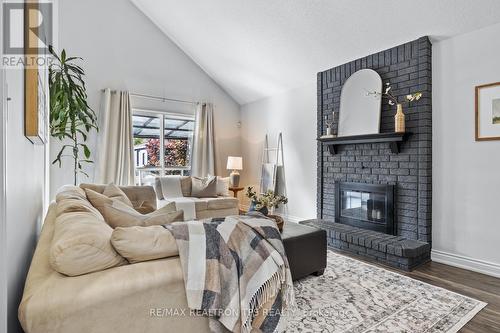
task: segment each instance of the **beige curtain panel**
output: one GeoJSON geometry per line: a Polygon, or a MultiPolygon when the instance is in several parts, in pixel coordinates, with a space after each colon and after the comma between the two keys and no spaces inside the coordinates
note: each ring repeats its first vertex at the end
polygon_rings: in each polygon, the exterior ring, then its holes
{"type": "Polygon", "coordinates": [[[118,91],[114,94],[109,88],[104,90],[102,97],[100,111],[100,126],[97,145],[99,153],[98,165],[96,167],[96,171],[95,182],[105,184],[112,182],[122,186],[134,185],[133,141],[132,126],[132,116],[129,93],[125,91],[118,91]]]}
{"type": "Polygon", "coordinates": [[[205,177],[211,175],[215,175],[215,163],[214,136],[213,104],[207,103],[199,103],[196,111],[194,136],[192,158],[192,166],[191,175],[198,177],[205,177]]]}

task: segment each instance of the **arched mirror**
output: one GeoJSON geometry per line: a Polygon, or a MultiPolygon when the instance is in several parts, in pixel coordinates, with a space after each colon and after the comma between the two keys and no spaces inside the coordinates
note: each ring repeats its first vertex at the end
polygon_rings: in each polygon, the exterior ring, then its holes
{"type": "Polygon", "coordinates": [[[363,69],[354,73],[347,79],[342,88],[340,106],[338,132],[338,137],[347,136],[379,133],[380,125],[382,80],[379,74],[373,70],[369,69],[363,69]],[[377,92],[377,94],[367,94],[377,92]]]}

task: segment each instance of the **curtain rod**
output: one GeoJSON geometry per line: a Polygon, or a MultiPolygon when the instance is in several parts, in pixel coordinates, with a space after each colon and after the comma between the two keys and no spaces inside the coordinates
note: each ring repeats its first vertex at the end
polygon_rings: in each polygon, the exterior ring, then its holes
{"type": "MultiPolygon", "coordinates": [[[[142,98],[149,99],[159,100],[164,102],[168,101],[189,104],[196,105],[200,103],[196,102],[184,100],[161,97],[143,94],[135,93],[130,92],[130,96],[142,98]]],[[[118,91],[114,90],[111,90],[111,93],[115,93],[118,91]]],[[[105,91],[105,89],[101,89],[101,93],[105,91]]]]}

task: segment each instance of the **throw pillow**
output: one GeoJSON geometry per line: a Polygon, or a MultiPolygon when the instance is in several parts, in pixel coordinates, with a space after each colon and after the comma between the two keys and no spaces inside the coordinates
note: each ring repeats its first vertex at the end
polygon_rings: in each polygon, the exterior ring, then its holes
{"type": "MultiPolygon", "coordinates": [[[[190,197],[191,195],[191,177],[189,176],[179,176],[180,180],[181,190],[183,196],[186,197],[190,197]]],[[[159,200],[165,199],[163,193],[161,182],[162,177],[157,177],[155,178],[154,187],[158,201],[159,200]]]]}
{"type": "Polygon", "coordinates": [[[217,177],[217,195],[220,196],[229,196],[229,189],[230,181],[230,177],[224,177],[226,178],[221,177],[217,177]]]}
{"type": "MultiPolygon", "coordinates": [[[[91,213],[83,211],[65,212],[58,216],[55,221],[54,230],[49,256],[49,261],[53,269],[58,272],[70,276],[75,276],[89,273],[127,264],[127,261],[118,254],[110,243],[110,239],[113,229],[100,218],[91,213]]],[[[58,202],[59,207],[64,202],[58,202]]]]}
{"type": "Polygon", "coordinates": [[[103,215],[104,219],[112,228],[121,227],[144,226],[161,225],[177,221],[183,221],[183,210],[176,211],[175,203],[173,202],[151,213],[143,215],[131,207],[116,199],[112,199],[89,189],[85,189],[86,194],[88,199],[92,204],[103,215]]]}
{"type": "Polygon", "coordinates": [[[200,178],[196,177],[192,177],[192,185],[191,196],[199,198],[214,197],[218,196],[217,195],[217,178],[215,177],[200,178]]]}
{"type": "Polygon", "coordinates": [[[110,198],[118,200],[124,203],[129,207],[133,207],[132,203],[125,193],[117,186],[113,183],[109,183],[105,188],[102,194],[110,198]]]}
{"type": "Polygon", "coordinates": [[[131,263],[175,256],[179,253],[176,241],[172,234],[162,226],[150,226],[148,227],[131,227],[123,228],[119,227],[114,230],[111,237],[111,243],[118,253],[119,253],[131,263]]]}

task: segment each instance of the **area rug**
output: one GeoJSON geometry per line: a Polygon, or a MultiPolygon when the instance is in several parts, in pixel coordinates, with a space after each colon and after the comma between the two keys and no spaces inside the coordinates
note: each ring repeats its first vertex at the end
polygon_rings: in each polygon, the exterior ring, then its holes
{"type": "Polygon", "coordinates": [[[397,332],[420,333],[441,332],[452,333],[456,332],[484,307],[486,303],[434,286],[404,276],[333,252],[329,250],[327,268],[323,276],[317,277],[313,276],[297,281],[295,285],[297,308],[289,317],[288,332],[364,332],[397,332]]]}

